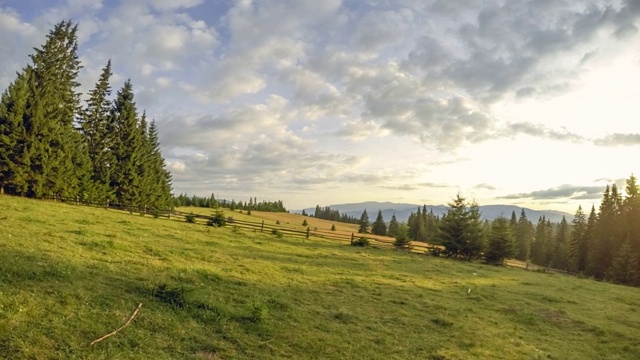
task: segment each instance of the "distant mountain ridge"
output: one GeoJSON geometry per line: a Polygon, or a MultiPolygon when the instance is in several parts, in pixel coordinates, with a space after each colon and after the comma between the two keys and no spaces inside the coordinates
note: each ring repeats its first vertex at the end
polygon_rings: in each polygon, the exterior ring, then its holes
{"type": "MultiPolygon", "coordinates": [[[[342,214],[346,214],[351,217],[360,218],[362,212],[366,209],[371,221],[374,221],[378,211],[382,211],[382,214],[385,221],[390,221],[391,217],[395,214],[398,221],[403,222],[407,221],[411,213],[416,213],[419,206],[422,210],[422,205],[403,203],[381,202],[371,201],[367,202],[329,205],[330,209],[337,210],[342,214]]],[[[512,205],[485,205],[480,207],[482,219],[492,220],[502,215],[509,219],[514,210],[518,218],[523,208],[527,218],[535,224],[539,218],[543,215],[552,222],[560,222],[563,216],[569,221],[573,220],[573,215],[568,213],[554,210],[535,210],[523,207],[512,205]]],[[[427,211],[433,211],[434,214],[441,217],[447,210],[447,206],[443,205],[427,205],[427,211]]],[[[315,213],[315,207],[303,209],[307,214],[312,215],[315,213]]],[[[303,210],[293,210],[290,212],[300,214],[303,210]]]]}

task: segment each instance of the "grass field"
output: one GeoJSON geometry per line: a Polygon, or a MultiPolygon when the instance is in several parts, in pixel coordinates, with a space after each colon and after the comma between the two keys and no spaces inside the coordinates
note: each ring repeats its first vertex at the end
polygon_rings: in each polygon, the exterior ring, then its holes
{"type": "MultiPolygon", "coordinates": [[[[210,227],[107,210],[0,196],[0,358],[20,359],[486,359],[640,359],[640,290],[584,279],[453,261],[396,251],[354,247],[320,239],[279,238],[267,233],[210,227]],[[124,325],[140,302],[143,306],[127,328],[89,347],[90,342],[124,325]]],[[[302,222],[301,216],[280,222],[302,222]]]]}

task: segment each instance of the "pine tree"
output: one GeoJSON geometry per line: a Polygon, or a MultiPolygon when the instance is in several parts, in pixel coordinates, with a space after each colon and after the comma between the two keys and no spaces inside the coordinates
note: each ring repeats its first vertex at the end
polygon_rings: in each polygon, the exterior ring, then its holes
{"type": "Polygon", "coordinates": [[[366,209],[365,209],[362,214],[359,223],[359,227],[358,232],[361,233],[368,233],[370,224],[368,215],[366,209]]]}
{"type": "Polygon", "coordinates": [[[386,236],[387,234],[387,227],[385,222],[383,218],[381,210],[379,210],[377,217],[372,226],[371,232],[376,235],[386,236]]]}
{"type": "Polygon", "coordinates": [[[512,212],[509,224],[510,225],[513,232],[515,233],[517,227],[518,221],[515,210],[512,212]]]}
{"type": "Polygon", "coordinates": [[[617,188],[615,184],[610,188],[607,184],[600,206],[598,214],[598,218],[594,233],[593,247],[591,247],[589,254],[590,273],[595,277],[599,279],[603,279],[607,270],[611,264],[612,258],[614,254],[615,232],[615,219],[617,211],[616,206],[618,202],[617,188]]]}
{"type": "Polygon", "coordinates": [[[522,209],[520,216],[515,227],[515,234],[517,247],[516,258],[520,260],[525,261],[529,260],[531,249],[531,245],[533,241],[534,235],[534,231],[533,226],[526,216],[524,209],[522,209]]]}
{"type": "Polygon", "coordinates": [[[499,217],[493,221],[491,228],[486,250],[484,254],[486,263],[501,265],[505,259],[511,257],[514,252],[514,237],[510,222],[505,217],[499,217]]]}
{"type": "Polygon", "coordinates": [[[623,217],[622,219],[624,223],[624,238],[628,239],[632,254],[637,255],[635,260],[639,267],[635,270],[640,274],[640,187],[637,182],[637,178],[632,174],[626,182],[626,189],[625,187],[626,197],[623,203],[623,217]]]}
{"type": "Polygon", "coordinates": [[[114,141],[115,129],[110,119],[111,103],[109,99],[111,93],[111,89],[109,81],[112,75],[111,68],[111,62],[110,59],[102,70],[99,80],[93,89],[89,91],[89,97],[86,101],[86,106],[82,114],[80,121],[81,131],[84,135],[88,150],[88,155],[91,163],[92,169],[91,175],[92,185],[88,195],[91,200],[97,200],[101,201],[114,199],[114,192],[110,186],[111,172],[116,166],[114,156],[111,147],[114,141]]]}
{"type": "Polygon", "coordinates": [[[586,266],[588,252],[587,225],[587,219],[580,205],[572,221],[572,227],[571,238],[569,246],[569,264],[572,271],[582,272],[585,270],[586,266]]]}
{"type": "Polygon", "coordinates": [[[477,204],[472,203],[469,207],[465,198],[458,194],[452,203],[449,203],[447,212],[442,219],[439,226],[439,243],[445,247],[443,253],[448,257],[460,257],[467,260],[473,259],[479,255],[483,248],[483,233],[479,210],[477,204]]]}
{"type": "Polygon", "coordinates": [[[2,95],[0,102],[0,194],[6,193],[16,195],[24,195],[27,191],[27,173],[30,166],[28,156],[26,156],[26,147],[27,131],[24,125],[24,118],[27,112],[27,104],[29,96],[29,89],[26,75],[23,73],[18,75],[17,79],[12,83],[2,95]]]}
{"type": "MultiPolygon", "coordinates": [[[[170,206],[171,193],[172,189],[171,185],[172,177],[170,173],[166,168],[166,164],[161,152],[158,134],[158,130],[155,121],[151,121],[147,131],[146,146],[146,157],[147,179],[146,184],[149,196],[146,200],[146,203],[153,208],[166,208],[170,206]]],[[[213,193],[209,200],[209,206],[213,207],[217,206],[213,193]]]]}
{"type": "Polygon", "coordinates": [[[388,229],[388,236],[395,237],[397,233],[399,225],[395,213],[394,213],[390,221],[388,229]]]}
{"type": "Polygon", "coordinates": [[[78,195],[82,184],[78,178],[78,169],[74,160],[79,161],[83,156],[75,153],[84,149],[72,143],[78,139],[74,134],[74,121],[80,110],[80,95],[75,89],[80,85],[76,80],[81,67],[77,54],[77,26],[68,21],[64,21],[55,25],[50,32],[44,45],[35,49],[35,54],[30,55],[32,63],[26,70],[30,94],[24,124],[27,131],[26,148],[29,165],[26,176],[28,186],[27,195],[38,197],[47,195],[74,196],[78,195]]]}
{"type": "Polygon", "coordinates": [[[409,231],[409,227],[407,225],[401,224],[398,228],[395,237],[394,246],[398,249],[405,249],[409,247],[411,242],[409,231]]]}
{"type": "Polygon", "coordinates": [[[554,268],[566,270],[569,266],[569,251],[568,251],[570,239],[570,230],[571,230],[564,216],[558,225],[554,240],[553,261],[553,266],[554,268]]]}
{"type": "Polygon", "coordinates": [[[132,205],[141,205],[141,180],[139,176],[139,168],[143,160],[143,139],[139,130],[137,113],[131,81],[127,80],[122,88],[118,91],[111,110],[111,121],[113,122],[117,135],[112,146],[116,165],[111,175],[111,180],[110,184],[115,193],[116,201],[121,204],[132,205]]]}
{"type": "Polygon", "coordinates": [[[534,263],[540,265],[548,266],[550,262],[550,250],[549,250],[551,242],[550,235],[549,224],[547,220],[544,215],[539,218],[535,230],[535,235],[531,250],[531,257],[534,263]]]}
{"type": "Polygon", "coordinates": [[[619,284],[630,285],[638,285],[640,278],[640,273],[638,273],[637,256],[631,251],[631,247],[628,241],[624,241],[613,260],[609,268],[606,273],[606,279],[619,284]]]}

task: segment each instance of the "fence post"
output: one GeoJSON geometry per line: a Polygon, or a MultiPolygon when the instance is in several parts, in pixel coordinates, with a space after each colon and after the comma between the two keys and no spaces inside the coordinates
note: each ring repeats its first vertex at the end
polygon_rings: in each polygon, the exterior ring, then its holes
{"type": "Polygon", "coordinates": [[[353,245],[354,239],[354,233],[351,234],[351,239],[350,244],[353,245]]]}
{"type": "Polygon", "coordinates": [[[310,227],[307,228],[306,236],[307,240],[310,236],[310,227]]]}
{"type": "Polygon", "coordinates": [[[107,200],[105,204],[105,208],[108,209],[109,207],[109,201],[107,200]]]}
{"type": "Polygon", "coordinates": [[[261,232],[263,232],[264,226],[264,220],[262,220],[261,227],[261,232]]]}

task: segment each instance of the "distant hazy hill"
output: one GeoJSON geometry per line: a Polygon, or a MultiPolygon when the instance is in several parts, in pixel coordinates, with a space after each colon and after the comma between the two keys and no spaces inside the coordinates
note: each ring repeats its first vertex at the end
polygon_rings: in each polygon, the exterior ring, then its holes
{"type": "MultiPolygon", "coordinates": [[[[337,210],[342,214],[346,214],[353,217],[359,218],[365,208],[368,212],[370,220],[374,221],[378,211],[381,210],[384,218],[388,223],[394,213],[398,221],[402,222],[407,220],[410,214],[417,211],[418,207],[422,207],[422,205],[402,203],[380,202],[363,202],[361,203],[356,203],[329,205],[331,209],[337,210]]],[[[482,218],[492,220],[502,215],[509,218],[514,210],[519,218],[522,207],[511,205],[486,205],[480,207],[482,218]]],[[[559,222],[564,215],[569,222],[573,219],[573,215],[568,213],[552,210],[535,210],[524,208],[527,218],[535,224],[540,216],[544,215],[545,217],[553,222],[559,222]]],[[[446,211],[447,207],[443,205],[439,205],[435,206],[427,205],[427,210],[441,217],[446,211]]],[[[305,212],[311,215],[315,214],[315,207],[303,209],[305,212]]],[[[303,210],[292,210],[293,213],[301,213],[303,210]]]]}

